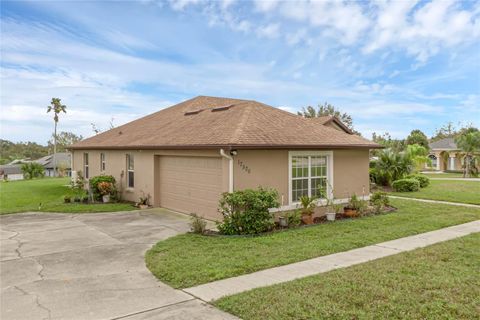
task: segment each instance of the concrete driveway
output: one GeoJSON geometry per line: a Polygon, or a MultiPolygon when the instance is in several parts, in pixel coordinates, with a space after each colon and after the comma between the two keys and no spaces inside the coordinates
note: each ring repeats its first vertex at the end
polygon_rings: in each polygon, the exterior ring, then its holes
{"type": "Polygon", "coordinates": [[[31,213],[8,215],[0,217],[1,244],[0,251],[1,319],[130,319],[237,319],[232,316],[222,312],[180,290],[176,290],[157,280],[145,267],[144,252],[158,241],[188,231],[188,217],[161,209],[153,209],[141,212],[132,212],[89,214],[69,214],[31,213]]]}

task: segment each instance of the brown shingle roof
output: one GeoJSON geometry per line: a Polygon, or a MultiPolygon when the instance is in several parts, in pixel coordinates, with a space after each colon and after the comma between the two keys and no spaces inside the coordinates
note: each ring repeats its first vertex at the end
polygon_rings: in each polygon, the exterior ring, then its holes
{"type": "Polygon", "coordinates": [[[74,144],[71,149],[175,149],[218,148],[324,148],[379,148],[378,144],[356,135],[347,134],[335,129],[321,125],[305,118],[255,101],[213,97],[199,96],[100,134],[74,144]]]}

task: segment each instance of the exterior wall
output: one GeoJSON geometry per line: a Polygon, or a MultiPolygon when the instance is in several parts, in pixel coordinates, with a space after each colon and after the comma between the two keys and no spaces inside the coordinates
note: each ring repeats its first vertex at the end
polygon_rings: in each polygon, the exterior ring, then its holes
{"type": "Polygon", "coordinates": [[[334,172],[333,177],[334,183],[333,185],[335,197],[341,199],[347,198],[354,194],[358,196],[368,196],[370,192],[369,185],[370,187],[369,170],[369,150],[334,150],[334,172]]]}
{"type": "MultiPolygon", "coordinates": [[[[160,204],[159,193],[159,169],[161,155],[178,156],[198,156],[219,157],[219,150],[195,150],[189,151],[177,150],[75,150],[72,153],[72,169],[83,173],[83,153],[89,153],[89,177],[105,174],[112,175],[116,178],[118,188],[121,192],[124,200],[136,202],[143,195],[150,195],[150,203],[157,206],[160,204]],[[131,189],[126,188],[126,153],[134,155],[135,188],[131,189]],[[106,168],[104,172],[100,172],[100,156],[101,152],[105,153],[106,168]]],[[[289,150],[238,150],[238,154],[233,157],[234,177],[234,190],[240,190],[248,188],[256,188],[260,186],[274,188],[279,192],[281,205],[289,206],[289,150]]],[[[344,199],[354,194],[369,196],[369,150],[333,150],[333,186],[335,198],[344,199]]],[[[222,189],[227,193],[229,182],[229,160],[222,157],[222,189]]]]}
{"type": "MultiPolygon", "coordinates": [[[[83,159],[83,153],[89,153],[89,178],[103,174],[114,176],[117,182],[117,186],[122,195],[123,199],[128,201],[137,202],[142,195],[150,195],[150,204],[159,206],[158,192],[159,188],[158,173],[159,159],[162,155],[181,156],[211,156],[219,157],[219,150],[113,150],[72,150],[72,168],[76,171],[80,171],[84,176],[83,159]],[[134,175],[135,183],[132,189],[126,188],[126,153],[134,155],[134,175]],[[104,173],[100,169],[100,154],[105,152],[105,159],[106,167],[104,173]]],[[[226,158],[222,163],[224,169],[227,173],[223,178],[223,186],[225,191],[228,191],[228,161],[226,158]]]]}
{"type": "MultiPolygon", "coordinates": [[[[285,206],[289,205],[288,201],[289,197],[289,150],[238,150],[238,154],[234,158],[234,189],[239,190],[249,188],[256,188],[260,186],[274,188],[279,192],[281,205],[285,206]]],[[[334,196],[339,199],[344,199],[349,197],[354,193],[359,196],[369,196],[369,150],[355,150],[333,150],[333,182],[334,196]]]]}

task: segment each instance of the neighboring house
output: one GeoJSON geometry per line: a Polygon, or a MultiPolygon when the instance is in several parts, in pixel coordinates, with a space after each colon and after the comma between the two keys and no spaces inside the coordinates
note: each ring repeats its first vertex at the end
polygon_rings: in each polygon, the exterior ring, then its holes
{"type": "Polygon", "coordinates": [[[330,196],[346,200],[350,195],[369,196],[369,149],[382,147],[378,144],[353,134],[335,119],[329,119],[324,126],[319,119],[308,119],[255,101],[199,96],[79,142],[71,146],[73,158],[73,170],[78,171],[86,178],[102,174],[112,174],[116,179],[124,200],[137,201],[141,195],[149,195],[151,204],[186,213],[196,213],[209,219],[222,219],[217,210],[220,193],[262,186],[278,190],[282,210],[296,208],[301,195],[319,196],[319,186],[325,186],[330,196]]]}
{"type": "Polygon", "coordinates": [[[11,180],[9,181],[18,180],[23,180],[24,178],[23,173],[21,169],[21,164],[9,164],[5,165],[0,165],[0,179],[3,180],[11,180]]]}
{"type": "Polygon", "coordinates": [[[433,142],[429,143],[430,152],[428,156],[432,162],[431,166],[427,166],[427,168],[439,171],[463,171],[463,167],[465,154],[457,147],[453,137],[451,138],[446,138],[433,142]]]}
{"type": "MultiPolygon", "coordinates": [[[[71,153],[55,153],[55,161],[57,165],[57,171],[61,174],[67,176],[71,176],[71,153]]],[[[42,165],[45,169],[45,176],[50,177],[54,176],[54,159],[53,155],[49,155],[33,161],[42,165]]]]}

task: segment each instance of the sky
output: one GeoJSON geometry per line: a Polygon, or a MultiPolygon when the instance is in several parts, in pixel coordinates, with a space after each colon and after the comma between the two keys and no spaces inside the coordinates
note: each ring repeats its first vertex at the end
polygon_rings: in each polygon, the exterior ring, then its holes
{"type": "Polygon", "coordinates": [[[101,130],[107,130],[110,122],[117,126],[198,95],[218,96],[256,100],[294,113],[307,105],[315,106],[327,102],[352,115],[355,129],[370,139],[372,132],[389,132],[394,138],[404,138],[412,129],[420,129],[430,136],[436,129],[449,122],[480,126],[480,1],[287,1],[216,1],[178,0],[166,1],[144,0],[135,1],[1,1],[0,122],[1,138],[13,141],[34,141],[45,145],[53,132],[53,116],[45,111],[52,97],[59,97],[67,107],[67,114],[60,114],[59,131],[70,131],[87,137],[93,135],[91,123],[101,130]]]}

